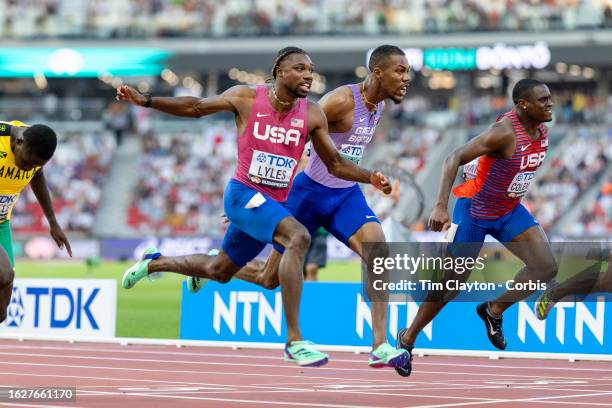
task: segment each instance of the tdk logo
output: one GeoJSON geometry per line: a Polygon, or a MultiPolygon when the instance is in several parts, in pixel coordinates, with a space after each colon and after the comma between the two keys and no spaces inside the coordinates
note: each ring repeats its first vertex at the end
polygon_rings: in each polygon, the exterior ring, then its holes
{"type": "Polygon", "coordinates": [[[90,290],[82,288],[77,288],[72,291],[70,289],[62,287],[28,287],[25,292],[27,297],[33,297],[33,327],[37,328],[41,326],[41,320],[48,321],[51,328],[65,328],[72,324],[78,329],[82,328],[87,323],[93,330],[99,330],[99,326],[90,309],[93,302],[101,289],[97,288],[90,290]],[[44,315],[48,313],[48,317],[44,315]]]}
{"type": "Polygon", "coordinates": [[[117,282],[113,279],[40,279],[16,278],[7,310],[7,318],[0,325],[0,333],[5,333],[43,335],[71,335],[93,337],[111,337],[115,335],[117,298],[116,294],[117,282]]]}
{"type": "Polygon", "coordinates": [[[16,200],[17,199],[17,195],[0,195],[0,205],[8,205],[13,204],[16,200]]]}
{"type": "Polygon", "coordinates": [[[363,147],[361,146],[343,145],[341,151],[341,153],[353,156],[362,156],[363,154],[363,147]]]}
{"type": "Polygon", "coordinates": [[[291,129],[287,130],[282,127],[276,126],[266,125],[263,133],[261,133],[260,128],[259,122],[254,122],[253,132],[253,136],[258,139],[263,140],[268,140],[272,143],[282,144],[289,145],[293,142],[295,146],[298,146],[300,138],[301,132],[295,129],[291,129]]]}
{"type": "Polygon", "coordinates": [[[11,300],[8,306],[7,313],[7,318],[6,323],[7,327],[20,327],[22,323],[25,316],[25,310],[22,299],[21,292],[18,287],[14,286],[12,290],[11,300]]]}
{"type": "Polygon", "coordinates": [[[525,156],[521,157],[521,165],[520,169],[523,170],[527,168],[530,168],[537,167],[544,161],[546,154],[546,152],[542,152],[538,153],[534,153],[527,156],[525,156]]]}
{"type": "Polygon", "coordinates": [[[262,156],[260,153],[257,158],[258,162],[266,164],[275,168],[283,168],[292,169],[297,162],[296,160],[291,158],[270,154],[262,156]]]}

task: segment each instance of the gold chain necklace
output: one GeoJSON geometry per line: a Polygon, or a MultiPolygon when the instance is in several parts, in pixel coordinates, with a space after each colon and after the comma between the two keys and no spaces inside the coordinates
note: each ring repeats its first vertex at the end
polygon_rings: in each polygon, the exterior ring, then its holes
{"type": "Polygon", "coordinates": [[[280,100],[276,94],[274,85],[273,85],[269,88],[271,88],[273,97],[277,102],[283,106],[290,106],[293,104],[293,100],[292,102],[285,102],[280,100]]]}
{"type": "Polygon", "coordinates": [[[375,112],[378,106],[378,105],[369,101],[367,98],[365,94],[365,82],[366,81],[362,82],[361,93],[364,100],[367,104],[369,104],[375,108],[375,112]]]}

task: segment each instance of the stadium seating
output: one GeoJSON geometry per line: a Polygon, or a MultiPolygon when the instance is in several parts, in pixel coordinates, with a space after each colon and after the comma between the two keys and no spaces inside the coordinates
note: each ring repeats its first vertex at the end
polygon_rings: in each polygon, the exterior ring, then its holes
{"type": "MultiPolygon", "coordinates": [[[[92,133],[70,132],[58,132],[59,140],[58,147],[53,158],[45,167],[45,175],[53,200],[54,208],[59,222],[67,231],[90,233],[94,226],[96,211],[99,205],[101,197],[101,189],[110,165],[114,148],[113,136],[107,132],[92,133]]],[[[11,219],[12,228],[14,232],[24,234],[46,232],[48,228],[44,215],[31,189],[27,187],[23,192],[14,209],[11,219]]]]}
{"type": "Polygon", "coordinates": [[[466,31],[492,31],[515,30],[532,31],[605,28],[612,25],[610,5],[599,1],[556,0],[540,1],[516,0],[512,1],[492,0],[427,0],[423,3],[406,0],[385,1],[381,0],[300,0],[292,2],[277,0],[230,0],[221,2],[214,0],[161,0],[153,1],[131,0],[64,0],[22,1],[0,0],[0,35],[5,38],[42,38],[46,37],[81,38],[141,38],[152,37],[280,35],[413,33],[442,33],[466,31]]]}
{"type": "Polygon", "coordinates": [[[544,229],[550,229],[563,214],[570,209],[576,200],[598,180],[606,169],[612,157],[612,149],[610,149],[610,135],[602,132],[602,128],[596,127],[575,127],[568,130],[563,140],[547,159],[551,161],[543,173],[538,176],[536,183],[530,190],[525,200],[525,204],[529,207],[544,229]]]}
{"type": "Polygon", "coordinates": [[[223,191],[226,183],[233,173],[236,153],[235,140],[235,131],[231,123],[220,122],[216,125],[206,127],[201,134],[190,133],[172,134],[148,134],[143,137],[143,162],[140,179],[134,192],[128,215],[128,224],[136,233],[143,234],[174,235],[179,234],[199,234],[220,235],[225,226],[221,223],[223,191]]]}
{"type": "Polygon", "coordinates": [[[577,236],[609,237],[612,233],[612,178],[608,177],[597,197],[595,201],[583,211],[578,220],[565,231],[568,235],[577,236]]]}

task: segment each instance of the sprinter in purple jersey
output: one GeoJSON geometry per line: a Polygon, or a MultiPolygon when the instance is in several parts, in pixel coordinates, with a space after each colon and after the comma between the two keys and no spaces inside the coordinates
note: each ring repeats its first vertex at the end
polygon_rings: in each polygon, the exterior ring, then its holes
{"type": "MultiPolygon", "coordinates": [[[[285,206],[312,235],[320,226],[324,228],[362,257],[367,265],[374,257],[385,257],[388,252],[387,245],[377,245],[368,254],[364,253],[363,243],[385,243],[385,237],[378,218],[369,207],[362,192],[356,182],[343,180],[329,173],[317,152],[313,150],[307,168],[296,176],[285,206]]],[[[340,87],[327,94],[321,99],[320,104],[327,118],[330,135],[341,156],[359,164],[365,148],[373,138],[376,126],[381,116],[385,99],[390,99],[398,105],[406,94],[409,83],[409,64],[403,51],[396,46],[384,45],[374,50],[369,60],[370,73],[364,82],[340,87]]],[[[402,367],[408,360],[407,350],[393,348],[387,341],[386,334],[388,305],[386,301],[372,302],[373,346],[369,361],[371,367],[378,368],[387,366],[402,367]]],[[[272,289],[279,285],[278,268],[281,256],[277,247],[265,264],[260,261],[252,261],[234,276],[272,289]]],[[[196,292],[203,282],[191,277],[187,287],[196,292]]]]}

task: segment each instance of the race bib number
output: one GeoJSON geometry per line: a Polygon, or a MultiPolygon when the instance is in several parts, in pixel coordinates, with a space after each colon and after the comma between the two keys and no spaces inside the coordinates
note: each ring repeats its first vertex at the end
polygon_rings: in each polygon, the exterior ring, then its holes
{"type": "Polygon", "coordinates": [[[10,213],[20,194],[0,194],[0,222],[3,222],[7,220],[10,213]]]}
{"type": "Polygon", "coordinates": [[[287,188],[291,180],[294,171],[297,165],[297,161],[292,158],[260,151],[254,149],[249,170],[249,178],[251,182],[274,188],[287,188]]]}
{"type": "Polygon", "coordinates": [[[478,162],[479,164],[479,158],[477,158],[463,166],[463,176],[464,180],[468,180],[476,178],[477,174],[478,162]]]}
{"type": "Polygon", "coordinates": [[[521,172],[516,174],[509,187],[507,191],[507,196],[511,198],[522,198],[526,193],[528,189],[530,184],[535,177],[535,170],[530,172],[521,172]]]}
{"type": "Polygon", "coordinates": [[[358,165],[363,155],[364,149],[364,145],[358,145],[342,144],[339,152],[341,156],[351,161],[355,164],[358,165]]]}

